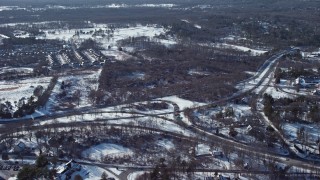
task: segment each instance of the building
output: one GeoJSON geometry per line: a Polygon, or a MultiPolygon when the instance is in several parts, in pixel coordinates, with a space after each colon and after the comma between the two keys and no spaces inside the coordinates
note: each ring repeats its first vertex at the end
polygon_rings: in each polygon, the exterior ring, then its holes
{"type": "Polygon", "coordinates": [[[295,81],[295,84],[300,85],[304,87],[312,87],[318,85],[320,82],[320,77],[316,76],[312,76],[308,77],[300,76],[302,77],[298,77],[295,81]]]}
{"type": "Polygon", "coordinates": [[[17,153],[23,152],[26,148],[26,147],[25,143],[21,142],[20,142],[14,146],[14,152],[17,153]]]}
{"type": "Polygon", "coordinates": [[[90,173],[85,171],[81,173],[79,172],[83,170],[81,165],[76,162],[77,161],[71,160],[67,163],[62,165],[57,168],[57,172],[56,179],[59,180],[65,180],[72,179],[72,176],[75,174],[82,174],[87,175],[90,173]]]}

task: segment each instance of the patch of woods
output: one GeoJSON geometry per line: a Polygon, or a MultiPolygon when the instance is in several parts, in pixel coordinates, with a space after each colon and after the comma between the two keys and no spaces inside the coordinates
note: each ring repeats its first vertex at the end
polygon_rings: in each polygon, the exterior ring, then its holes
{"type": "Polygon", "coordinates": [[[54,175],[56,174],[56,170],[54,169],[49,169],[47,165],[48,165],[50,161],[57,161],[55,160],[48,160],[44,155],[40,155],[36,160],[35,165],[27,165],[22,168],[19,172],[17,176],[17,178],[18,180],[37,179],[54,179],[54,175]]]}
{"type": "Polygon", "coordinates": [[[97,96],[96,100],[96,104],[113,104],[146,100],[154,98],[172,95],[180,95],[181,97],[193,100],[209,102],[233,93],[237,90],[234,87],[237,82],[249,77],[244,71],[256,71],[266,57],[264,56],[252,57],[246,52],[241,52],[233,50],[189,45],[179,45],[169,48],[151,43],[151,46],[146,49],[133,53],[134,58],[129,59],[125,61],[107,62],[103,68],[99,80],[99,87],[96,91],[97,96]],[[143,74],[137,78],[136,74],[143,74]]]}
{"type": "Polygon", "coordinates": [[[3,102],[0,101],[0,118],[15,118],[22,117],[26,115],[29,115],[34,113],[36,109],[44,107],[49,98],[52,91],[54,87],[57,82],[58,77],[54,76],[51,80],[46,90],[42,86],[38,86],[34,88],[34,90],[33,94],[29,97],[24,97],[19,100],[14,102],[14,104],[13,104],[9,101],[8,100],[3,102]]]}
{"type": "Polygon", "coordinates": [[[282,120],[286,120],[284,121],[295,123],[293,122],[312,123],[318,123],[320,119],[320,116],[319,105],[316,100],[311,97],[301,96],[298,97],[294,99],[286,98],[274,99],[271,95],[265,94],[263,98],[264,109],[263,110],[266,116],[268,116],[274,123],[277,127],[280,127],[282,120]]]}

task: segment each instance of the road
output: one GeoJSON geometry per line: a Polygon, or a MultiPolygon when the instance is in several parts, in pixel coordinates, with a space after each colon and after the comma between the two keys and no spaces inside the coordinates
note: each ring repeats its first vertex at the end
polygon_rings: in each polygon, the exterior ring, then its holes
{"type": "MultiPolygon", "coordinates": [[[[263,148],[258,147],[254,147],[218,136],[214,134],[208,132],[197,126],[192,126],[191,130],[195,133],[199,135],[203,135],[204,139],[193,138],[179,134],[161,130],[155,128],[132,126],[127,126],[133,128],[140,128],[146,130],[150,130],[158,132],[193,141],[202,141],[208,143],[215,143],[219,142],[225,146],[249,153],[247,154],[253,153],[262,157],[273,159],[280,162],[294,166],[303,168],[318,172],[320,171],[320,167],[304,160],[293,158],[288,157],[279,155],[273,152],[267,151],[263,148]]],[[[244,83],[249,83],[252,81],[256,83],[250,88],[245,89],[236,93],[231,96],[223,98],[217,101],[211,103],[207,105],[203,106],[196,107],[195,109],[204,109],[216,105],[220,103],[229,101],[240,97],[246,95],[251,92],[259,88],[266,80],[274,70],[276,66],[277,61],[287,52],[281,52],[273,56],[266,61],[256,74],[256,75],[243,82],[244,83]]],[[[154,114],[138,113],[122,111],[99,111],[99,108],[88,107],[84,107],[79,109],[50,115],[51,116],[36,118],[40,121],[50,120],[56,118],[68,116],[78,115],[92,113],[132,113],[138,115],[137,117],[146,116],[151,116],[159,118],[164,118],[160,115],[171,114],[173,112],[168,113],[154,114]]],[[[78,123],[78,125],[84,124],[101,123],[106,123],[104,122],[111,119],[102,119],[93,123],[92,121],[86,122],[78,123]]],[[[13,121],[0,121],[0,123],[22,122],[30,119],[17,119],[13,121]]],[[[211,172],[221,172],[224,170],[208,170],[202,169],[202,171],[211,172]]],[[[264,85],[265,87],[258,91],[262,94],[268,86],[264,85]]],[[[33,128],[34,130],[42,128],[41,126],[34,126],[33,128]]],[[[111,126],[125,126],[127,125],[119,125],[106,124],[111,126]]],[[[69,124],[63,123],[61,126],[65,127],[69,124]]],[[[183,127],[187,128],[190,126],[186,123],[183,127]]],[[[183,113],[183,110],[177,110],[177,112],[183,113]]],[[[122,117],[117,118],[112,119],[125,119],[122,117]]],[[[225,172],[231,172],[231,170],[225,170],[225,172]]],[[[167,121],[171,119],[165,118],[167,121]]],[[[135,118],[133,117],[127,117],[130,118],[135,118]]],[[[235,173],[237,171],[232,171],[235,173]]],[[[60,126],[59,124],[56,126],[60,126]]],[[[126,173],[124,176],[128,174],[126,173]]]]}

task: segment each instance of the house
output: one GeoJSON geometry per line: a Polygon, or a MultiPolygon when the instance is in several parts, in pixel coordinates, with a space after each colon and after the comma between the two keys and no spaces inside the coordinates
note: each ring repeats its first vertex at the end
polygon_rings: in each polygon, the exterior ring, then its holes
{"type": "Polygon", "coordinates": [[[7,148],[4,142],[0,143],[0,153],[6,150],[7,148]]]}
{"type": "Polygon", "coordinates": [[[26,147],[25,143],[21,142],[20,142],[14,146],[14,151],[15,153],[19,153],[25,150],[26,148],[26,147]]]}
{"type": "Polygon", "coordinates": [[[223,155],[222,151],[214,151],[216,150],[212,151],[212,156],[217,157],[222,157],[223,155]]]}
{"type": "MultiPolygon", "coordinates": [[[[72,179],[72,175],[78,173],[76,174],[81,174],[79,173],[82,169],[82,166],[75,161],[73,160],[71,160],[67,163],[62,165],[57,168],[57,172],[56,179],[59,180],[63,180],[72,179]]],[[[84,173],[80,173],[86,175],[89,173],[85,171],[84,173]]]]}
{"type": "Polygon", "coordinates": [[[315,86],[320,83],[320,77],[314,76],[307,77],[301,76],[302,77],[298,77],[295,81],[295,85],[296,84],[300,85],[304,87],[308,87],[315,86]]]}

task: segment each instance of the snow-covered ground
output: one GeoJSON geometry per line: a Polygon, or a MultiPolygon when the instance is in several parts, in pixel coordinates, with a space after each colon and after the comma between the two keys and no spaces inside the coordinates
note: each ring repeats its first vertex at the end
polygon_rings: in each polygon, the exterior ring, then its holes
{"type": "Polygon", "coordinates": [[[195,149],[195,152],[196,156],[202,155],[206,155],[211,154],[211,149],[209,145],[205,144],[198,144],[195,149]]]}
{"type": "MultiPolygon", "coordinates": [[[[163,34],[167,31],[164,28],[156,25],[148,25],[146,26],[142,25],[138,25],[133,27],[121,28],[117,28],[113,30],[110,29],[108,24],[95,24],[95,27],[91,28],[76,29],[72,29],[66,30],[60,29],[42,30],[46,35],[37,36],[38,39],[53,39],[70,40],[76,42],[82,42],[83,40],[91,38],[96,40],[101,43],[106,50],[108,46],[112,46],[112,47],[117,45],[117,41],[129,38],[130,37],[138,37],[143,36],[152,38],[158,35],[163,34]],[[104,37],[100,36],[94,36],[93,33],[100,30],[103,31],[104,37]],[[76,36],[77,32],[84,32],[77,35],[76,36]],[[112,33],[106,33],[110,31],[112,33]]],[[[169,43],[173,44],[175,41],[169,43]]]]}
{"type": "Polygon", "coordinates": [[[310,124],[292,123],[284,123],[283,125],[283,129],[286,135],[290,141],[295,141],[293,140],[297,139],[297,131],[302,128],[306,129],[305,130],[305,135],[306,133],[309,141],[310,142],[315,142],[319,139],[320,135],[320,126],[315,126],[314,124],[310,124]]]}
{"type": "Polygon", "coordinates": [[[100,180],[103,173],[104,172],[106,173],[108,178],[115,178],[113,179],[118,180],[118,178],[107,170],[96,166],[82,165],[82,166],[85,171],[89,172],[88,176],[85,178],[83,179],[94,180],[100,180]]]}
{"type": "Polygon", "coordinates": [[[164,139],[156,141],[155,145],[156,143],[157,145],[165,148],[166,150],[170,150],[175,148],[175,146],[171,140],[167,139],[164,139]]]}
{"type": "Polygon", "coordinates": [[[22,8],[18,6],[0,6],[0,12],[3,11],[18,10],[25,10],[25,8],[22,8]]]}
{"type": "Polygon", "coordinates": [[[0,68],[0,74],[11,73],[15,73],[15,72],[19,73],[23,73],[28,74],[33,72],[33,69],[32,68],[24,67],[19,67],[15,68],[11,67],[2,67],[4,68],[0,68]]]}
{"type": "Polygon", "coordinates": [[[206,103],[196,102],[195,102],[188,100],[180,98],[177,96],[169,96],[167,97],[159,98],[159,100],[163,100],[172,102],[178,105],[180,109],[181,110],[185,110],[183,109],[190,108],[200,106],[206,105],[206,103]]]}
{"type": "Polygon", "coordinates": [[[234,112],[235,116],[239,118],[243,116],[247,116],[252,115],[251,107],[247,105],[242,105],[230,104],[229,108],[230,107],[232,107],[234,112]]]}
{"type": "Polygon", "coordinates": [[[17,102],[23,97],[28,98],[33,95],[34,89],[38,86],[42,86],[45,90],[50,83],[51,77],[41,77],[39,78],[33,78],[20,80],[10,81],[0,81],[0,99],[2,103],[9,101],[13,105],[17,102]]]}
{"type": "Polygon", "coordinates": [[[119,157],[127,155],[132,155],[133,153],[131,150],[120,145],[108,143],[103,143],[96,146],[94,146],[82,152],[82,157],[92,159],[90,160],[102,161],[105,156],[115,156],[119,157]]]}
{"type": "Polygon", "coordinates": [[[289,94],[280,90],[275,88],[276,87],[269,87],[266,89],[266,93],[270,95],[274,98],[276,99],[283,98],[292,98],[295,96],[290,94],[289,94]]]}
{"type": "Polygon", "coordinates": [[[51,110],[53,112],[55,107],[57,106],[62,107],[59,103],[58,94],[62,92],[61,87],[62,81],[66,84],[70,84],[70,88],[66,89],[68,93],[67,96],[72,96],[75,91],[80,91],[80,100],[78,105],[78,102],[73,102],[75,103],[77,108],[82,107],[89,106],[92,104],[89,99],[88,97],[89,93],[92,89],[96,90],[98,87],[98,79],[100,75],[101,70],[96,70],[98,71],[90,71],[86,73],[80,75],[68,76],[63,76],[59,78],[57,84],[54,88],[48,103],[47,104],[47,109],[51,110]]]}
{"type": "Polygon", "coordinates": [[[119,176],[123,171],[118,170],[118,168],[108,168],[109,171],[119,176]]]}
{"type": "Polygon", "coordinates": [[[263,54],[269,51],[263,50],[255,49],[243,46],[236,45],[225,43],[212,43],[210,44],[199,44],[205,46],[210,46],[218,48],[234,49],[236,50],[246,52],[250,52],[252,56],[258,56],[263,54]]]}
{"type": "Polygon", "coordinates": [[[137,178],[147,172],[145,171],[137,171],[135,172],[134,172],[128,175],[127,180],[136,180],[137,178]]]}

